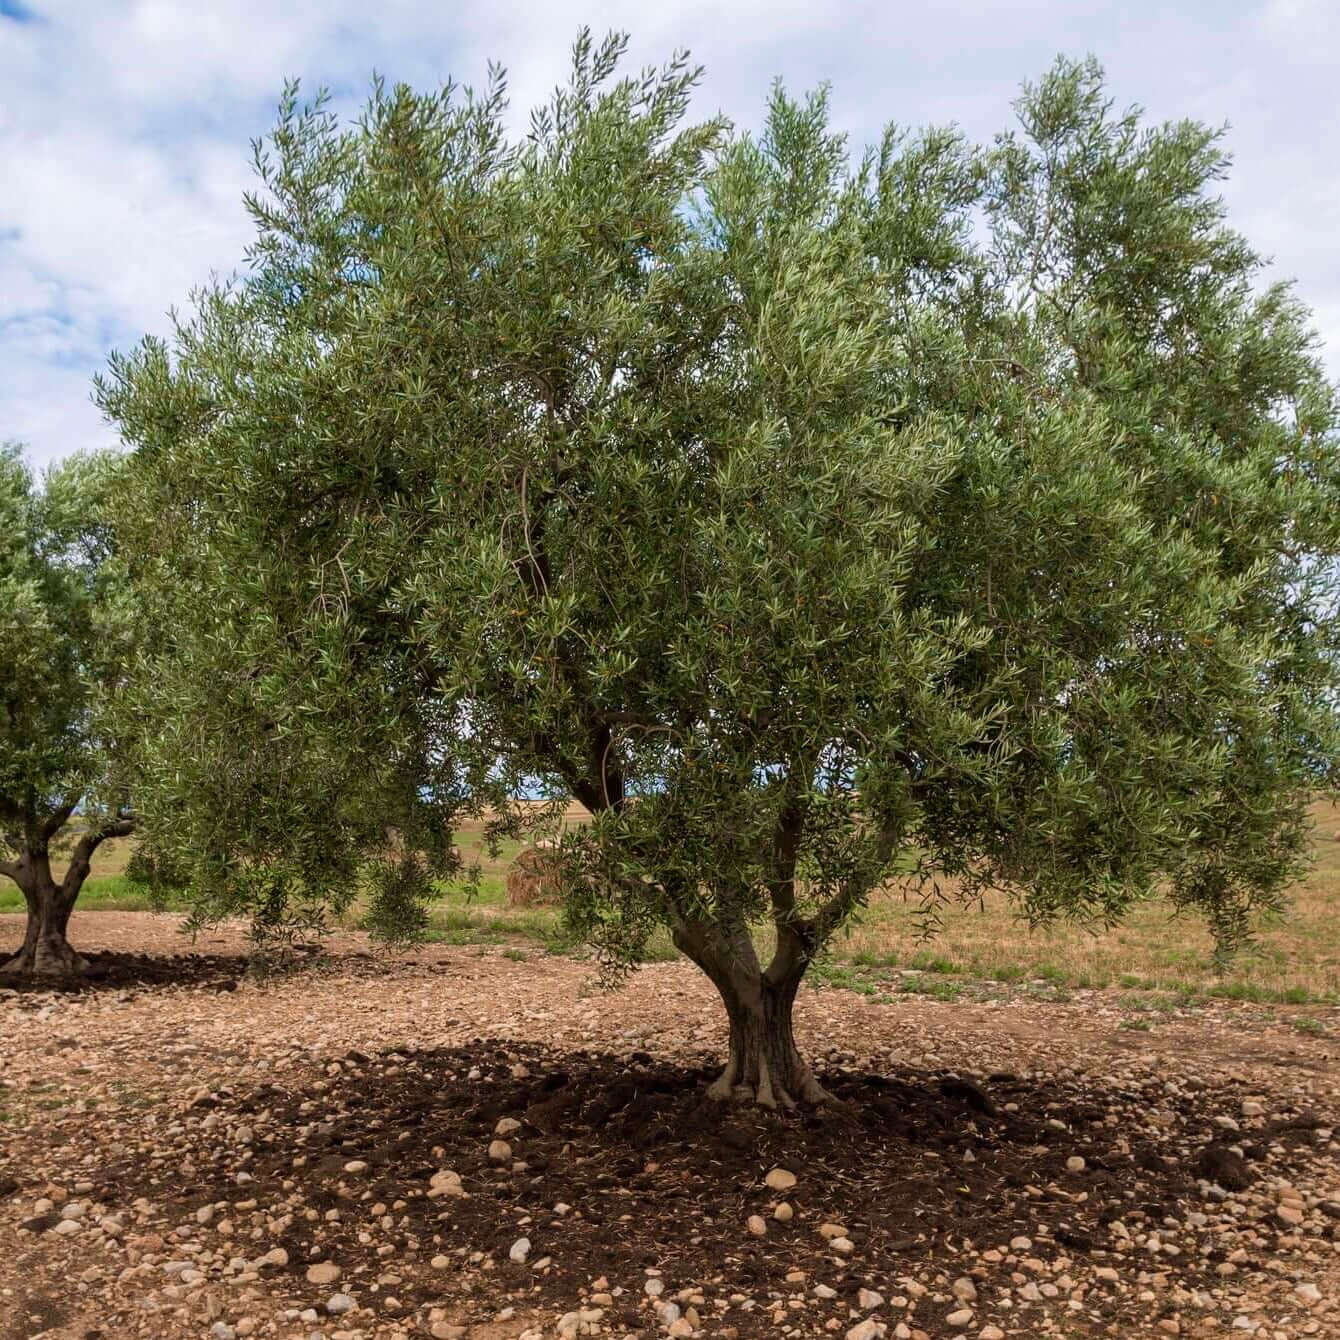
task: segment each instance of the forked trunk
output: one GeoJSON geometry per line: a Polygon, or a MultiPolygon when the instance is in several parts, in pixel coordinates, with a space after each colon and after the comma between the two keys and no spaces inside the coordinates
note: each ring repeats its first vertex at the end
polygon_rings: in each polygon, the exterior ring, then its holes
{"type": "Polygon", "coordinates": [[[792,1014],[794,1002],[807,965],[803,961],[771,965],[767,971],[761,969],[747,928],[729,929],[700,922],[675,929],[676,945],[702,969],[714,983],[725,1005],[730,1027],[729,1057],[723,1073],[707,1090],[709,1099],[754,1102],[769,1108],[793,1108],[799,1103],[831,1103],[833,1098],[818,1084],[795,1044],[792,1014]]]}
{"type": "Polygon", "coordinates": [[[0,966],[0,975],[11,977],[37,977],[66,978],[82,974],[89,965],[71,946],[67,937],[68,924],[75,899],[66,897],[60,886],[47,881],[35,887],[23,889],[28,915],[24,942],[20,950],[0,966]]]}

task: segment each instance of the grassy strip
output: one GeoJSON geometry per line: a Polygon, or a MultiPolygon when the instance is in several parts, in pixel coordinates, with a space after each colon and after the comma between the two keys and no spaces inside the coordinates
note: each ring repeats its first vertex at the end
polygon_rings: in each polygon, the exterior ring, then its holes
{"type": "MultiPolygon", "coordinates": [[[[174,904],[165,909],[155,904],[148,895],[121,874],[90,878],[85,883],[76,906],[76,911],[138,911],[175,910],[179,905],[174,904]]],[[[23,912],[25,908],[23,897],[17,887],[7,880],[0,884],[0,913],[23,912]]]]}

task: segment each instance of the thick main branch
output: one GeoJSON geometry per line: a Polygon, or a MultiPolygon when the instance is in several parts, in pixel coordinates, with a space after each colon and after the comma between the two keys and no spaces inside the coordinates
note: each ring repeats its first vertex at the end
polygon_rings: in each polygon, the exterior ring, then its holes
{"type": "Polygon", "coordinates": [[[63,894],[73,902],[90,871],[92,855],[103,842],[113,838],[129,836],[135,831],[134,817],[124,816],[106,822],[99,827],[84,834],[74,848],[66,874],[61,886],[63,894]]]}

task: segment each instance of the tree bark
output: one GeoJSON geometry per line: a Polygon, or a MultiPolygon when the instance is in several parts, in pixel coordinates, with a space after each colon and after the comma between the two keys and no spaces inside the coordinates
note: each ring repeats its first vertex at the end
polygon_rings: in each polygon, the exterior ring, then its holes
{"type": "Polygon", "coordinates": [[[771,1109],[791,1109],[801,1103],[828,1104],[834,1101],[815,1079],[795,1043],[792,1011],[808,961],[788,953],[779,954],[765,972],[760,966],[748,929],[702,922],[682,923],[674,929],[675,944],[711,978],[725,1006],[730,1028],[729,1057],[724,1071],[706,1092],[712,1100],[754,1102],[771,1109]]]}
{"type": "Polygon", "coordinates": [[[85,973],[89,964],[71,946],[67,937],[68,924],[75,900],[49,878],[41,879],[33,871],[29,878],[19,881],[27,907],[27,922],[24,942],[20,950],[0,966],[0,976],[67,978],[85,973]]]}

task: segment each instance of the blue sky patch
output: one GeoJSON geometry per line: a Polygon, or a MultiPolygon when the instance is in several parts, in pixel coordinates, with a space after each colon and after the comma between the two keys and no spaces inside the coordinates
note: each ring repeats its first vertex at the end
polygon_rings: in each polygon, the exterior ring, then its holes
{"type": "Polygon", "coordinates": [[[23,24],[37,22],[38,14],[18,0],[0,0],[0,18],[23,24]]]}

